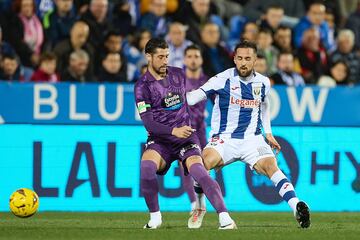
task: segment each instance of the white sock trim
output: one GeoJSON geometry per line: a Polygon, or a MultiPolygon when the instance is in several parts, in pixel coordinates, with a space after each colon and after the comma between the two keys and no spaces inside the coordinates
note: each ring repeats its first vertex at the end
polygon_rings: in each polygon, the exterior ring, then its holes
{"type": "Polygon", "coordinates": [[[270,180],[274,183],[275,187],[276,187],[279,182],[283,179],[286,178],[287,180],[287,178],[281,170],[280,169],[274,173],[271,177],[270,180]]]}

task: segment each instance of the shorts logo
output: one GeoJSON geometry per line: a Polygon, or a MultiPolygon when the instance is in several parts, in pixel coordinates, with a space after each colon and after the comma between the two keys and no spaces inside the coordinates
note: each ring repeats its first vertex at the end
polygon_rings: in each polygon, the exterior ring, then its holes
{"type": "Polygon", "coordinates": [[[257,150],[259,154],[259,156],[268,155],[268,154],[272,154],[272,152],[270,152],[269,148],[265,147],[258,147],[257,150]]]}
{"type": "Polygon", "coordinates": [[[194,149],[199,149],[197,150],[201,151],[200,147],[196,144],[190,144],[186,146],[182,148],[181,147],[180,154],[182,157],[183,157],[185,153],[189,150],[194,149]]]}
{"type": "Polygon", "coordinates": [[[153,141],[149,141],[145,144],[145,148],[146,150],[149,146],[150,145],[156,143],[153,141]]]}
{"type": "Polygon", "coordinates": [[[143,113],[147,111],[147,108],[149,108],[152,106],[149,104],[147,104],[143,101],[139,102],[138,101],[137,106],[139,114],[143,113]]]}
{"type": "Polygon", "coordinates": [[[212,137],[209,144],[211,146],[217,146],[219,144],[223,144],[224,142],[224,140],[220,139],[219,136],[214,136],[216,137],[212,137]]]}

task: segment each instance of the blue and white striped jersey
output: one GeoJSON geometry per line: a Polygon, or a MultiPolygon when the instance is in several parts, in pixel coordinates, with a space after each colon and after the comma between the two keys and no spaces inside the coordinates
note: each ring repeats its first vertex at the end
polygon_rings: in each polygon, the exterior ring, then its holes
{"type": "Polygon", "coordinates": [[[239,76],[236,68],[231,68],[220,73],[213,77],[199,89],[205,92],[208,98],[213,94],[215,94],[215,103],[213,109],[211,123],[211,136],[219,136],[223,138],[230,138],[243,139],[249,136],[261,134],[262,121],[261,118],[261,104],[265,101],[265,97],[268,93],[270,89],[270,80],[266,77],[256,72],[254,72],[245,79],[239,76]]]}

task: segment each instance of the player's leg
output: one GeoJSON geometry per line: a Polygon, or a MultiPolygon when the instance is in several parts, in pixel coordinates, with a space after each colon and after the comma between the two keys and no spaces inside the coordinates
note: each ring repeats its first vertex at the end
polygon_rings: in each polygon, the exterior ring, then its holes
{"type": "Polygon", "coordinates": [[[310,216],[309,209],[306,203],[298,199],[296,195],[294,187],[282,171],[278,168],[277,163],[275,157],[266,157],[257,161],[255,165],[253,166],[256,171],[260,174],[262,174],[270,178],[270,179],[274,184],[281,197],[286,201],[292,209],[295,215],[297,220],[302,228],[306,228],[310,226],[310,216]]]}
{"type": "Polygon", "coordinates": [[[199,155],[193,155],[186,158],[186,166],[189,171],[190,175],[201,185],[204,193],[206,195],[210,202],[216,210],[219,215],[220,229],[236,229],[235,222],[231,219],[225,206],[224,200],[221,191],[220,187],[217,182],[212,179],[209,175],[205,168],[199,155]]]}
{"type": "MultiPolygon", "coordinates": [[[[223,166],[224,164],[222,157],[219,152],[223,153],[223,145],[220,145],[221,139],[214,140],[216,141],[211,140],[211,141],[203,151],[202,155],[203,157],[203,162],[206,169],[210,170],[214,168],[223,166]]],[[[193,211],[188,221],[188,228],[200,228],[202,224],[202,221],[206,212],[206,208],[205,195],[203,190],[200,184],[196,181],[194,181],[194,188],[196,195],[196,211],[193,211]]]]}
{"type": "Polygon", "coordinates": [[[194,188],[194,181],[193,179],[190,175],[186,175],[185,176],[183,167],[180,161],[179,162],[179,167],[181,170],[181,174],[183,186],[184,191],[186,192],[189,198],[191,205],[191,214],[196,208],[196,198],[194,188]]]}
{"type": "Polygon", "coordinates": [[[140,176],[141,192],[145,199],[148,208],[150,213],[150,219],[148,223],[143,227],[145,228],[154,229],[160,227],[162,220],[159,206],[158,197],[158,185],[156,173],[161,170],[165,169],[166,165],[165,161],[157,151],[151,149],[144,151],[141,161],[141,172],[140,176]]]}

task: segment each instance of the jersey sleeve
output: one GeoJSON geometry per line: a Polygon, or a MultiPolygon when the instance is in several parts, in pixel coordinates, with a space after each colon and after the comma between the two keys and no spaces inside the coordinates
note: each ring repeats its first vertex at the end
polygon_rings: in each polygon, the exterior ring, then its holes
{"type": "Polygon", "coordinates": [[[140,115],[140,116],[145,113],[151,110],[151,96],[149,88],[144,84],[136,84],[135,87],[135,100],[137,109],[140,115]]]}
{"type": "Polygon", "coordinates": [[[205,92],[206,95],[209,99],[209,95],[210,96],[217,93],[217,91],[223,88],[224,82],[222,78],[217,75],[215,75],[215,76],[209,79],[205,84],[200,87],[201,90],[205,92]]]}
{"type": "Polygon", "coordinates": [[[155,121],[153,115],[151,108],[151,94],[149,88],[144,84],[136,84],[135,87],[135,99],[137,108],[144,125],[148,132],[159,135],[171,135],[173,129],[170,127],[155,121]]]}

